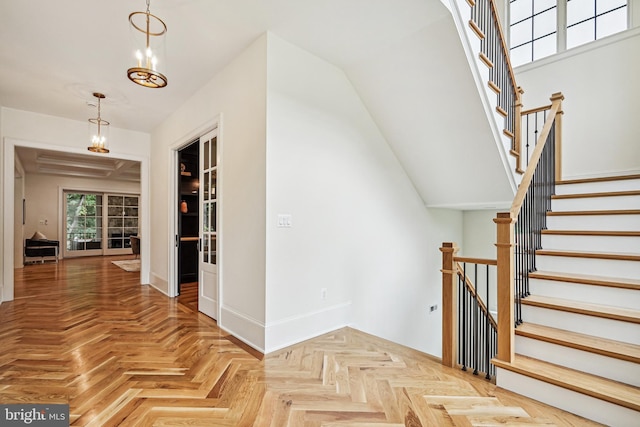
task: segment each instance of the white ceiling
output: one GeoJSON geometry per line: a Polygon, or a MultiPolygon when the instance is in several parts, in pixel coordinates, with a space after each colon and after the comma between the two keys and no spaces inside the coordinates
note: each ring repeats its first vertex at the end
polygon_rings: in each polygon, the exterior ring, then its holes
{"type": "MultiPolygon", "coordinates": [[[[265,31],[269,31],[341,67],[375,53],[379,47],[417,31],[442,14],[442,6],[437,0],[151,0],[149,11],[166,22],[168,29],[165,41],[166,63],[158,65],[169,81],[167,88],[151,89],[138,86],[128,80],[126,70],[134,65],[134,49],[128,17],[131,12],[147,10],[145,0],[32,0],[30,1],[0,1],[0,106],[80,120],[96,117],[93,92],[105,93],[106,97],[102,102],[102,117],[116,127],[149,133],[229,62],[265,31]]],[[[64,167],[53,168],[34,161],[40,157],[53,156],[21,149],[18,155],[28,173],[48,173],[87,177],[100,176],[113,167],[112,161],[96,159],[72,166],[81,159],[59,153],[56,157],[64,167]]],[[[111,177],[123,177],[119,172],[111,177]]]]}
{"type": "Polygon", "coordinates": [[[128,17],[131,12],[147,10],[145,0],[30,0],[30,1],[0,1],[0,104],[7,107],[81,120],[92,117],[85,102],[93,100],[92,92],[102,92],[107,96],[102,105],[103,115],[114,127],[149,132],[207,82],[224,66],[265,31],[269,31],[341,67],[370,54],[389,41],[404,37],[424,27],[433,19],[434,11],[442,15],[442,5],[436,0],[151,0],[150,12],[164,20],[168,28],[166,39],[166,64],[158,65],[170,81],[166,88],[151,89],[138,86],[128,80],[126,70],[135,65],[128,17]]]}
{"type": "MultiPolygon", "coordinates": [[[[495,146],[458,36],[445,0],[151,0],[150,11],[167,23],[165,67],[157,66],[168,78],[168,87],[160,89],[143,88],[128,80],[126,70],[135,65],[128,18],[130,12],[147,10],[145,0],[1,0],[0,5],[0,106],[84,121],[96,115],[95,107],[86,106],[95,91],[107,95],[102,104],[102,117],[110,121],[113,127],[150,132],[259,36],[268,31],[342,68],[356,89],[426,204],[456,206],[466,203],[478,204],[511,199],[511,192],[498,156],[492,150],[495,146]],[[434,184],[452,168],[442,158],[458,159],[458,170],[476,170],[480,156],[484,162],[484,174],[472,178],[477,187],[469,186],[460,175],[449,187],[434,184]]],[[[107,158],[97,169],[72,166],[80,159],[64,158],[64,153],[57,153],[61,163],[66,165],[53,174],[100,174],[115,167],[107,158]]],[[[51,153],[31,153],[27,150],[17,153],[27,171],[52,170],[34,161],[39,157],[52,158],[51,153]]],[[[120,172],[121,164],[113,176],[125,177],[120,172]]]]}

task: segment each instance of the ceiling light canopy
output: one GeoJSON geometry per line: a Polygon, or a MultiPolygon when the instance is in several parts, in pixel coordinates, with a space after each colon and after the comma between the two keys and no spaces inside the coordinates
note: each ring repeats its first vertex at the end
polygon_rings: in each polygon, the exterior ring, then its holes
{"type": "Polygon", "coordinates": [[[109,149],[107,147],[109,126],[109,122],[101,118],[101,100],[105,98],[105,94],[94,92],[93,96],[97,98],[97,102],[98,114],[97,118],[88,118],[90,130],[90,140],[91,144],[88,148],[89,151],[100,153],[109,153],[109,149]]]}
{"type": "Polygon", "coordinates": [[[165,75],[159,72],[157,68],[160,62],[158,55],[163,50],[158,47],[163,45],[164,41],[164,36],[167,31],[166,24],[158,17],[150,13],[149,6],[151,0],[146,0],[147,7],[146,12],[134,12],[129,15],[129,20],[133,34],[136,39],[135,44],[136,48],[135,55],[137,66],[128,69],[127,75],[129,79],[136,83],[145,87],[156,88],[161,88],[166,86],[168,82],[165,75]]]}

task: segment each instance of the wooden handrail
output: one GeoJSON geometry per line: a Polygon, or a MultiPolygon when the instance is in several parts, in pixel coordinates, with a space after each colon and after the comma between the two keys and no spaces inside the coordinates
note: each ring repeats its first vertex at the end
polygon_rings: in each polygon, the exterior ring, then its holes
{"type": "MultiPolygon", "coordinates": [[[[497,323],[493,317],[490,313],[488,308],[482,299],[478,297],[476,289],[474,285],[469,278],[464,276],[464,270],[460,264],[457,264],[458,277],[462,278],[467,288],[471,293],[476,298],[481,309],[485,315],[486,315],[493,327],[497,329],[497,323]]],[[[498,261],[494,260],[494,264],[482,264],[485,265],[494,265],[498,261]]]]}
{"type": "Polygon", "coordinates": [[[523,116],[540,112],[547,110],[549,110],[552,108],[552,104],[550,104],[548,105],[539,107],[526,110],[524,110],[521,112],[521,116],[523,116]]]}
{"type": "Polygon", "coordinates": [[[520,101],[521,91],[519,87],[517,86],[515,76],[512,65],[510,59],[509,50],[506,44],[504,36],[504,32],[501,25],[497,8],[494,0],[490,0],[492,11],[492,15],[496,26],[500,35],[501,42],[503,51],[505,55],[509,73],[515,92],[516,105],[520,101]]]}
{"type": "Polygon", "coordinates": [[[460,257],[456,256],[452,259],[457,262],[463,262],[484,265],[497,265],[497,260],[493,259],[476,258],[470,257],[460,257]]]}
{"type": "MultiPolygon", "coordinates": [[[[514,312],[514,285],[515,273],[514,258],[515,236],[515,224],[532,181],[548,137],[555,122],[555,136],[556,178],[560,177],[561,130],[562,104],[564,97],[561,93],[554,93],[551,98],[552,103],[530,160],[517,191],[509,212],[498,213],[494,221],[497,225],[497,296],[498,318],[498,346],[496,358],[509,364],[513,360],[515,347],[514,342],[514,331],[515,327],[514,312]]],[[[539,112],[547,110],[547,106],[530,110],[531,111],[539,112]]]]}
{"type": "Polygon", "coordinates": [[[535,147],[526,170],[523,176],[517,192],[512,204],[509,212],[513,218],[517,218],[530,185],[536,168],[549,135],[557,114],[561,113],[561,104],[564,97],[561,93],[556,93],[551,96],[552,103],[549,114],[541,131],[535,147]]]}

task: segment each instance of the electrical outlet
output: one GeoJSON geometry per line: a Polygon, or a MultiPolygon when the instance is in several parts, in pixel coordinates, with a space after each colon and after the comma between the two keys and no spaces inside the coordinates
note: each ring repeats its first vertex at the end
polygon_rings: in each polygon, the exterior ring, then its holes
{"type": "Polygon", "coordinates": [[[321,298],[322,300],[326,300],[327,294],[327,288],[322,288],[321,291],[321,298]]]}
{"type": "Polygon", "coordinates": [[[429,312],[432,313],[438,310],[438,305],[436,304],[434,304],[429,307],[429,312]]]}

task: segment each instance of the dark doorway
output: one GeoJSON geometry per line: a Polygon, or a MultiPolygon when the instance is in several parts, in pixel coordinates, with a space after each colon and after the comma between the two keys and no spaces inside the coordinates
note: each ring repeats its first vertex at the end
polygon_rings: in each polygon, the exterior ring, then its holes
{"type": "Polygon", "coordinates": [[[183,285],[195,284],[197,289],[198,275],[199,221],[199,140],[196,140],[189,145],[179,150],[179,199],[177,203],[179,212],[178,231],[178,295],[183,285]]]}

